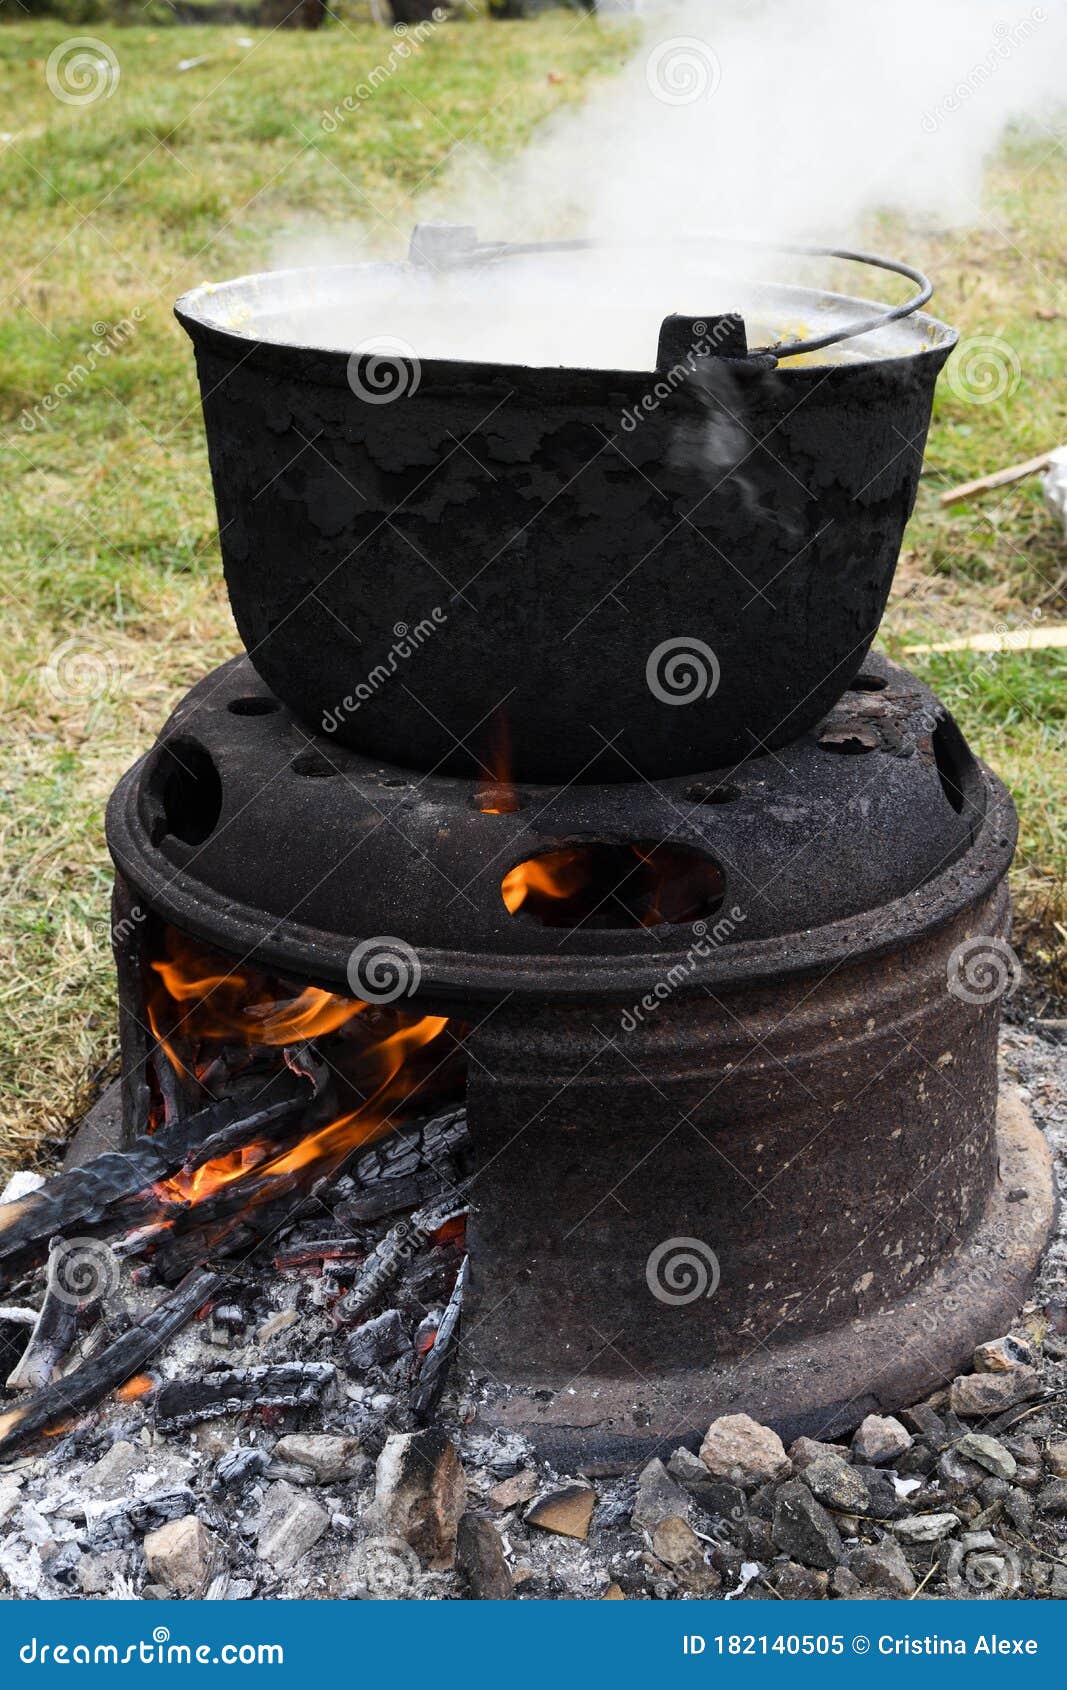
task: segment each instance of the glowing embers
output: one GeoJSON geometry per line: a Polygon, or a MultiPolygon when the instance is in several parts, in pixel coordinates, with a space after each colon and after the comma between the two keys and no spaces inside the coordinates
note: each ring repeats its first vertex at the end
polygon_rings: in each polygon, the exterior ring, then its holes
{"type": "Polygon", "coordinates": [[[679,844],[641,841],[592,841],[568,844],[518,863],[502,878],[500,895],[511,916],[521,915],[548,927],[622,930],[688,922],[714,914],[722,904],[725,883],[723,869],[709,855],[679,844]]]}

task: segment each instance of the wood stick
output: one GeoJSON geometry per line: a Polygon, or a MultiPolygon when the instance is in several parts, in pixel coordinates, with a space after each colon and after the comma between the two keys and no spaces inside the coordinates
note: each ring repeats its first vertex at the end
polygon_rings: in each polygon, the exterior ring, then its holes
{"type": "Polygon", "coordinates": [[[1052,454],[1050,450],[1040,455],[948,489],[940,494],[939,502],[943,506],[965,501],[981,493],[1023,479],[1048,467],[1052,454]]]}
{"type": "Polygon", "coordinates": [[[469,1257],[465,1256],[432,1346],[425,1357],[411,1396],[410,1407],[418,1424],[427,1424],[443,1391],[457,1336],[458,1323],[469,1276],[469,1257]]]}
{"type": "Polygon", "coordinates": [[[44,1300],[26,1349],[20,1361],[7,1378],[7,1389],[15,1391],[37,1391],[48,1385],[73,1344],[77,1333],[79,1310],[77,1297],[71,1294],[72,1287],[66,1283],[65,1267],[69,1265],[69,1253],[63,1238],[53,1238],[50,1244],[44,1300]]]}
{"type": "Polygon", "coordinates": [[[170,1338],[186,1324],[223,1284],[222,1275],[203,1269],[190,1272],[168,1298],[96,1356],[55,1384],[49,1385],[0,1417],[0,1460],[5,1459],[19,1444],[74,1412],[94,1405],[110,1392],[146,1368],[147,1363],[170,1338]]]}

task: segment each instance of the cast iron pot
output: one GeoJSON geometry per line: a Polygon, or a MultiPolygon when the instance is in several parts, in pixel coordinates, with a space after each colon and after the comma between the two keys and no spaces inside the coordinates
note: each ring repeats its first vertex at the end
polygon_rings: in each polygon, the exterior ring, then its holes
{"type": "MultiPolygon", "coordinates": [[[[484,770],[530,780],[659,778],[724,765],[791,741],[822,717],[857,673],[879,625],[918,482],[936,378],[956,339],[952,329],[913,310],[930,285],[898,309],[788,286],[763,290],[767,313],[816,327],[809,340],[749,352],[740,317],[666,320],[655,370],[543,368],[437,359],[286,343],[284,320],[297,301],[303,325],[341,305],[363,266],[269,273],[190,291],[175,308],[195,347],[228,590],[241,639],[264,681],[314,731],[401,766],[463,774],[484,770]],[[815,350],[865,329],[838,363],[811,358],[815,350]]],[[[470,248],[460,262],[508,263],[513,249],[470,248]]]]}

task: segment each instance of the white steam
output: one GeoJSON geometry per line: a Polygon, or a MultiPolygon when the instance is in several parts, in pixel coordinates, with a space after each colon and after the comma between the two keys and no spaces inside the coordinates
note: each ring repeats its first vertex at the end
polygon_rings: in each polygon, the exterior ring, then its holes
{"type": "MultiPolygon", "coordinates": [[[[329,306],[248,327],[271,335],[310,334],[317,344],[354,348],[377,336],[398,337],[420,357],[494,358],[510,362],[649,368],[653,362],[659,322],[672,310],[700,317],[740,307],[761,315],[745,287],[748,276],[817,280],[797,262],[697,254],[678,244],[714,231],[766,239],[855,244],[871,211],[886,207],[942,226],[980,221],[983,166],[1012,118],[1051,123],[1067,62],[1067,4],[1062,0],[1014,9],[1008,0],[693,0],[648,9],[640,44],[620,76],[603,81],[584,104],[551,120],[520,157],[501,164],[460,146],[445,179],[420,207],[420,217],[474,225],[483,240],[590,237],[605,249],[581,259],[509,263],[478,278],[370,273],[329,306]]],[[[288,245],[278,258],[285,266],[352,262],[354,250],[399,256],[396,232],[365,229],[288,245]]],[[[903,289],[858,274],[853,285],[861,295],[899,300],[903,289]]],[[[781,319],[749,324],[752,342],[806,325],[781,319]]]]}

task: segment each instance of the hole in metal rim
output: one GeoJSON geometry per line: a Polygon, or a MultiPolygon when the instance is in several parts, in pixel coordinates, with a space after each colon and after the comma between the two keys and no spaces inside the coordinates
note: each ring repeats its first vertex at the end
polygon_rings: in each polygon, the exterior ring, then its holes
{"type": "Polygon", "coordinates": [[[291,771],[299,776],[311,778],[323,778],[337,775],[339,771],[327,758],[314,751],[308,751],[297,756],[290,765],[291,771]]]}
{"type": "Polygon", "coordinates": [[[481,785],[470,800],[472,807],[486,815],[504,815],[517,813],[525,807],[526,799],[509,783],[494,785],[481,785]]]}
{"type": "Polygon", "coordinates": [[[937,724],[931,737],[931,741],[937,773],[944,796],[956,814],[962,814],[965,803],[964,778],[970,759],[970,754],[960,731],[951,718],[943,718],[937,724]]]}
{"type": "Polygon", "coordinates": [[[281,709],[280,703],[274,698],[261,695],[249,695],[231,700],[227,705],[228,711],[234,715],[248,717],[264,716],[276,713],[281,709]]]}
{"type": "Polygon", "coordinates": [[[510,915],[531,919],[545,927],[618,931],[681,924],[714,914],[722,905],[725,888],[725,871],[708,853],[672,842],[586,840],[558,846],[519,862],[501,878],[501,897],[510,915]]]}
{"type": "Polygon", "coordinates": [[[853,681],[847,690],[862,692],[878,692],[884,690],[888,687],[888,680],[878,675],[860,673],[853,681]]]}
{"type": "Polygon", "coordinates": [[[149,826],[152,845],[159,845],[168,835],[190,846],[201,846],[211,836],[221,816],[223,797],[221,779],[209,752],[198,741],[178,737],[164,742],[160,747],[147,784],[147,798],[156,811],[149,826]]]}
{"type": "Polygon", "coordinates": [[[741,789],[735,785],[726,782],[718,783],[697,781],[690,784],[685,788],[685,797],[693,803],[700,805],[715,805],[735,802],[742,796],[741,789]]]}

